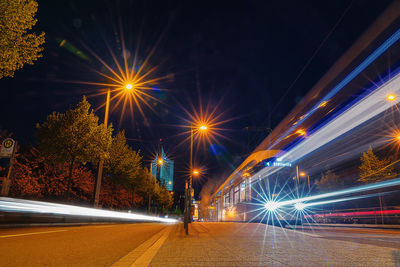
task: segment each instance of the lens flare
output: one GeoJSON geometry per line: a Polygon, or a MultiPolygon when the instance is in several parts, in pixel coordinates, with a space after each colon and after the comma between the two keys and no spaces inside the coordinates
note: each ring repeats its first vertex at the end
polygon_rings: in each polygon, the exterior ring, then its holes
{"type": "Polygon", "coordinates": [[[279,202],[273,201],[269,201],[265,203],[265,207],[267,210],[272,212],[275,211],[281,206],[279,202]]]}

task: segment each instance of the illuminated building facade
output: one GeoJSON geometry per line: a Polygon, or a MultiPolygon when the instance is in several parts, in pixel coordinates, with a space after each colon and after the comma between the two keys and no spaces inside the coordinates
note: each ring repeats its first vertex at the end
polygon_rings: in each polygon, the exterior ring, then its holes
{"type": "Polygon", "coordinates": [[[163,147],[161,147],[161,151],[160,152],[152,162],[151,165],[151,171],[152,175],[156,178],[160,185],[165,185],[168,191],[173,191],[173,183],[174,165],[174,161],[167,158],[164,151],[163,147]]]}

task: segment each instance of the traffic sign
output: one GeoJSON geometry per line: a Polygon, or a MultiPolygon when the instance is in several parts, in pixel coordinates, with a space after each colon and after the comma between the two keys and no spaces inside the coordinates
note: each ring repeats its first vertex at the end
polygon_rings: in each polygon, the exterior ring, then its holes
{"type": "Polygon", "coordinates": [[[14,150],[15,145],[15,141],[14,140],[10,138],[7,138],[3,140],[2,145],[0,152],[0,157],[11,158],[14,150]]]}

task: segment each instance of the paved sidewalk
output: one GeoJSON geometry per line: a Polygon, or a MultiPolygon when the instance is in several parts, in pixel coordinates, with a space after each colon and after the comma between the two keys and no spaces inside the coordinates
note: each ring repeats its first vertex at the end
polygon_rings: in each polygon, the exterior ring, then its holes
{"type": "Polygon", "coordinates": [[[251,223],[192,223],[190,227],[190,236],[185,236],[182,225],[177,225],[177,229],[172,233],[153,259],[151,263],[152,267],[161,266],[394,266],[397,261],[400,267],[400,251],[392,248],[339,240],[326,239],[322,236],[310,233],[306,233],[267,225],[251,223]]]}

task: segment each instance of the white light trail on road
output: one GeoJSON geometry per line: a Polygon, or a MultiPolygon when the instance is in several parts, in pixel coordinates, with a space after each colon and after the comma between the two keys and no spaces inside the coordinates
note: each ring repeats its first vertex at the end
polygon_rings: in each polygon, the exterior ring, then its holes
{"type": "Polygon", "coordinates": [[[284,206],[298,203],[303,202],[311,201],[313,200],[327,198],[341,195],[348,194],[363,192],[373,190],[380,189],[388,187],[396,186],[400,185],[400,178],[397,178],[392,180],[371,184],[355,187],[348,189],[341,190],[317,195],[306,197],[291,200],[283,201],[279,202],[280,206],[284,206]]]}
{"type": "MultiPolygon", "coordinates": [[[[370,195],[365,195],[352,197],[342,198],[330,200],[322,201],[318,202],[306,203],[301,202],[295,203],[294,208],[300,211],[306,209],[306,208],[316,206],[328,204],[348,201],[361,199],[365,198],[374,197],[378,196],[380,194],[368,194],[370,195]]],[[[382,194],[380,195],[384,195],[388,193],[389,192],[386,192],[382,194]]]]}
{"type": "Polygon", "coordinates": [[[135,221],[149,221],[167,223],[176,223],[177,220],[169,218],[160,218],[160,217],[131,213],[120,212],[105,210],[90,208],[61,204],[27,200],[19,199],[12,198],[0,197],[0,211],[15,212],[43,213],[77,216],[93,217],[106,218],[123,219],[135,221]]]}

